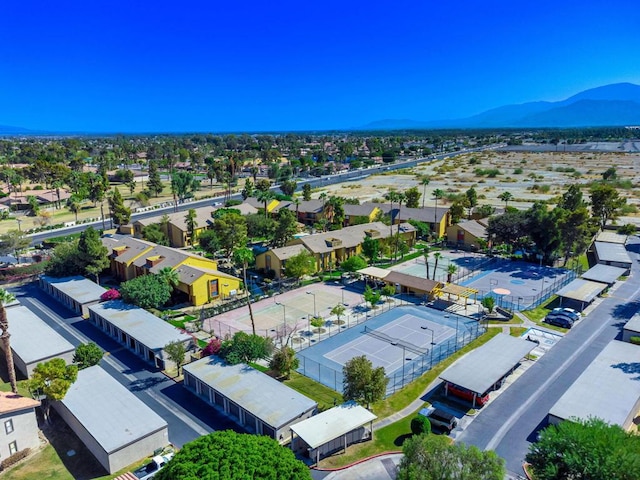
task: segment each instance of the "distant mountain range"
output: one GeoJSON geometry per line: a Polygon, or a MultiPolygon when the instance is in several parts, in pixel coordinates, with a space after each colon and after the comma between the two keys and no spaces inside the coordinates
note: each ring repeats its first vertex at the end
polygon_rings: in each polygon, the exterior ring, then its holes
{"type": "Polygon", "coordinates": [[[24,128],[12,126],[0,125],[0,135],[12,135],[25,134],[36,133],[31,130],[24,128]]]}
{"type": "Polygon", "coordinates": [[[640,86],[629,83],[618,83],[586,90],[559,102],[547,102],[543,101],[498,107],[470,117],[452,120],[428,121],[419,121],[407,119],[389,119],[372,122],[359,128],[361,130],[417,129],[440,128],[489,128],[554,127],[561,128],[572,127],[640,125],[640,86]]]}

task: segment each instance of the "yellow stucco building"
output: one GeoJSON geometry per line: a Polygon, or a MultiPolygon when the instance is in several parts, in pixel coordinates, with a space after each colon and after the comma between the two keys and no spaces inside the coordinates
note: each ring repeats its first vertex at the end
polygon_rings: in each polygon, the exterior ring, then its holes
{"type": "Polygon", "coordinates": [[[103,237],[102,242],[108,248],[111,265],[111,270],[118,279],[126,281],[144,274],[156,274],[164,268],[170,268],[178,273],[179,282],[176,289],[183,293],[186,301],[195,306],[234,296],[240,292],[241,280],[233,276],[217,270],[217,263],[213,260],[197,255],[126,236],[115,235],[108,237],[103,237]]]}

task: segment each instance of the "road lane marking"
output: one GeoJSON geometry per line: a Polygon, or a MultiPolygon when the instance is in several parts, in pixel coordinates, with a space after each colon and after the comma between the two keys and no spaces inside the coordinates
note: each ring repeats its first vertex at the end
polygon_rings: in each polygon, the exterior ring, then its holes
{"type": "MultiPolygon", "coordinates": [[[[599,335],[605,328],[609,327],[609,323],[613,318],[610,314],[606,321],[602,323],[582,345],[569,357],[555,371],[536,391],[537,392],[532,395],[507,419],[488,443],[484,450],[494,450],[503,439],[506,434],[513,426],[523,413],[534,402],[544,394],[547,387],[559,377],[565,370],[567,366],[571,363],[590,346],[595,337],[599,335]]],[[[629,298],[635,298],[640,291],[639,287],[629,298]]]]}

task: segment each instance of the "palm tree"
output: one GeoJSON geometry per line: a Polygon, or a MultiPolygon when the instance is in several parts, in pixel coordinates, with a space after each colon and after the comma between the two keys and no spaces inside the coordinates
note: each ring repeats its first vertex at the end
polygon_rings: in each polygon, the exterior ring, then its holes
{"type": "Polygon", "coordinates": [[[268,190],[259,190],[257,193],[257,199],[258,201],[264,203],[265,218],[268,218],[268,212],[267,207],[269,203],[275,196],[273,192],[274,191],[268,190]]]}
{"type": "Polygon", "coordinates": [[[187,215],[186,213],[185,220],[186,224],[188,233],[190,238],[190,243],[193,248],[195,237],[195,231],[197,227],[197,223],[196,218],[197,217],[195,209],[189,209],[187,215]]]}
{"type": "Polygon", "coordinates": [[[254,256],[252,250],[246,247],[241,247],[234,250],[233,257],[236,264],[242,265],[243,273],[243,279],[245,287],[248,293],[247,298],[247,303],[250,315],[251,322],[252,326],[252,331],[254,335],[256,334],[255,323],[253,312],[251,304],[251,293],[249,290],[247,279],[247,270],[248,264],[254,260],[254,256]]]}
{"type": "Polygon", "coordinates": [[[0,337],[5,352],[7,368],[12,392],[18,394],[17,383],[14,364],[13,355],[10,344],[10,339],[9,326],[5,306],[16,300],[15,296],[3,289],[0,289],[0,330],[2,330],[0,337]]]}
{"type": "Polygon", "coordinates": [[[434,252],[435,263],[433,273],[433,279],[435,282],[436,271],[437,273],[438,262],[442,255],[440,252],[436,252],[435,254],[434,252]]]}
{"type": "Polygon", "coordinates": [[[429,257],[430,249],[428,246],[424,248],[423,252],[423,256],[425,260],[426,270],[426,278],[429,279],[429,257]]]}
{"type": "Polygon", "coordinates": [[[73,214],[74,212],[76,224],[78,221],[78,213],[80,210],[80,202],[78,198],[74,195],[72,195],[67,201],[67,206],[73,214]]]}
{"type": "Polygon", "coordinates": [[[172,294],[174,289],[177,287],[180,281],[178,272],[170,267],[165,267],[160,269],[157,274],[159,279],[164,282],[172,288],[172,294]]]}
{"type": "Polygon", "coordinates": [[[450,263],[447,268],[447,282],[450,283],[452,282],[452,275],[456,273],[458,269],[458,268],[455,264],[451,263],[450,263]]]}
{"type": "Polygon", "coordinates": [[[423,176],[421,180],[420,184],[423,185],[423,195],[422,208],[426,207],[425,206],[426,194],[426,187],[430,182],[430,178],[427,176],[423,176]]]}
{"type": "Polygon", "coordinates": [[[508,202],[512,200],[513,199],[513,195],[510,192],[506,191],[502,193],[501,193],[498,198],[503,201],[505,202],[505,210],[508,206],[508,202]]]}
{"type": "Polygon", "coordinates": [[[444,197],[445,192],[443,190],[439,189],[435,189],[433,193],[435,199],[434,220],[434,232],[439,238],[440,234],[440,230],[437,226],[437,210],[438,200],[444,197]]]}
{"type": "MultiPolygon", "coordinates": [[[[396,200],[398,203],[398,217],[396,218],[400,219],[401,217],[401,207],[402,203],[406,198],[405,194],[401,192],[398,192],[396,196],[396,200]]],[[[397,259],[397,255],[399,240],[400,233],[399,222],[398,224],[398,229],[396,233],[396,237],[394,251],[394,261],[398,260],[397,259]]]]}

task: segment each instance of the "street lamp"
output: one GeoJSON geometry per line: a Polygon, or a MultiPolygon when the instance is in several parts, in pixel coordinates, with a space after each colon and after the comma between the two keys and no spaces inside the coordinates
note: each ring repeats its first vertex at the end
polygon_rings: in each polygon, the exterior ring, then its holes
{"type": "MultiPolygon", "coordinates": [[[[431,369],[433,366],[433,347],[435,346],[434,339],[434,330],[433,330],[428,327],[423,325],[423,326],[419,327],[424,330],[427,330],[431,332],[431,342],[430,355],[430,359],[431,369]]],[[[456,330],[456,337],[457,335],[457,328],[456,330]]]]}
{"type": "Polygon", "coordinates": [[[286,307],[283,303],[276,301],[275,300],[275,304],[281,306],[283,309],[283,337],[286,337],[287,334],[286,329],[286,307]]]}
{"type": "Polygon", "coordinates": [[[18,218],[16,218],[16,220],[18,224],[18,231],[21,232],[21,227],[22,219],[18,218]]]}
{"type": "Polygon", "coordinates": [[[518,306],[517,310],[520,311],[520,303],[523,299],[523,297],[518,297],[518,306]]]}
{"type": "Polygon", "coordinates": [[[308,291],[307,290],[306,294],[311,295],[313,296],[314,312],[314,317],[317,317],[316,300],[316,294],[312,292],[308,291]]]}

